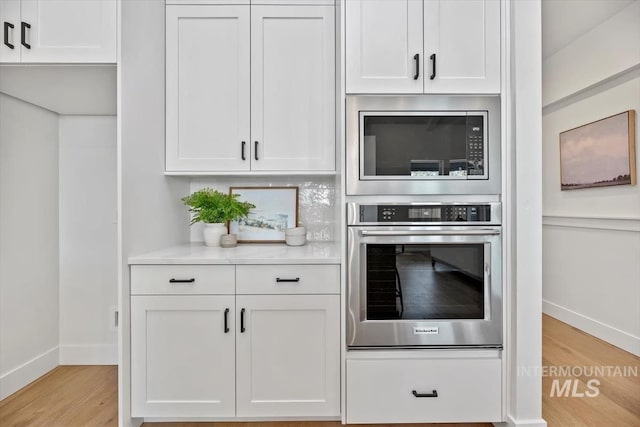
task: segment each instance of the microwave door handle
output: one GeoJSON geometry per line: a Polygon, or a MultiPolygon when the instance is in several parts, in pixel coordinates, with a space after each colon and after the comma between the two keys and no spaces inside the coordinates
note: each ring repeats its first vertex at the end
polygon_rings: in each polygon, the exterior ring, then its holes
{"type": "Polygon", "coordinates": [[[361,230],[360,232],[361,236],[440,236],[445,235],[449,236],[460,235],[466,236],[471,235],[499,235],[501,230],[485,229],[478,229],[476,230],[410,230],[404,231],[382,230],[361,230]]]}

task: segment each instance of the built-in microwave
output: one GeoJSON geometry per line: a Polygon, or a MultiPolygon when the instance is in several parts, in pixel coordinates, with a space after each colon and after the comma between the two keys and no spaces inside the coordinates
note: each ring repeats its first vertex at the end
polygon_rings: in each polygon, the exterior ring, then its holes
{"type": "Polygon", "coordinates": [[[359,95],[346,97],[346,155],[347,195],[358,195],[499,194],[501,188],[500,159],[500,96],[419,95],[415,96],[375,96],[359,95]]]}

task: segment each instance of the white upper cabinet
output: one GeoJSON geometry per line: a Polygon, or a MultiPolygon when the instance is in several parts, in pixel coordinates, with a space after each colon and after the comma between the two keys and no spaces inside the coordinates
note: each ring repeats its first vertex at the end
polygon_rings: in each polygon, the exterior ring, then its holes
{"type": "Polygon", "coordinates": [[[424,92],[429,93],[500,93],[500,4],[498,0],[458,0],[454,1],[438,0],[426,0],[424,4],[424,39],[425,67],[424,92]]]}
{"type": "Polygon", "coordinates": [[[334,29],[333,6],[258,6],[251,9],[252,24],[251,63],[251,133],[254,151],[251,161],[252,170],[266,171],[291,170],[316,171],[335,169],[335,100],[334,29]]]}
{"type": "Polygon", "coordinates": [[[500,0],[346,0],[346,93],[500,93],[500,0]]]}
{"type": "Polygon", "coordinates": [[[0,47],[0,62],[6,63],[9,62],[20,62],[21,53],[20,34],[20,4],[20,0],[0,0],[0,22],[2,25],[3,35],[2,44],[0,47]]]}
{"type": "Polygon", "coordinates": [[[166,167],[168,171],[192,170],[197,171],[215,170],[222,171],[249,170],[250,116],[250,33],[249,6],[166,6],[166,13],[166,167]]]}
{"type": "Polygon", "coordinates": [[[262,172],[273,173],[307,173],[335,171],[335,59],[334,6],[314,5],[283,6],[275,5],[167,5],[166,25],[167,49],[166,171],[170,173],[192,173],[213,174],[262,172]]]}
{"type": "Polygon", "coordinates": [[[422,15],[423,7],[422,0],[346,0],[346,81],[347,93],[421,93],[423,89],[423,42],[422,15]]]}
{"type": "Polygon", "coordinates": [[[116,39],[117,25],[116,0],[77,1],[69,0],[1,0],[0,11],[3,28],[3,38],[1,62],[41,63],[116,63],[116,39]],[[8,44],[14,45],[12,49],[8,44]]]}

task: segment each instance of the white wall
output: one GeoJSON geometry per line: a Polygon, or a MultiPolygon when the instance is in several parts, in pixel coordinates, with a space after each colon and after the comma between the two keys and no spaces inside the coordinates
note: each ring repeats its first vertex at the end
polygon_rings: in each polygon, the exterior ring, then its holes
{"type": "MultiPolygon", "coordinates": [[[[583,35],[564,48],[544,59],[543,64],[543,89],[542,98],[543,106],[547,106],[595,85],[599,85],[605,80],[637,66],[640,62],[640,1],[636,0],[612,17],[583,35]]],[[[597,0],[603,2],[609,0],[597,0]]]]}
{"type": "MultiPolygon", "coordinates": [[[[547,103],[543,110],[543,249],[543,308],[544,312],[635,354],[640,355],[640,232],[640,186],[621,186],[565,191],[560,191],[559,133],[596,120],[631,109],[640,114],[640,1],[634,1],[629,7],[545,60],[543,68],[544,96],[547,103]]],[[[636,114],[636,163],[640,162],[640,149],[638,145],[638,119],[636,114]]]]}
{"type": "Polygon", "coordinates": [[[180,201],[189,191],[189,179],[164,176],[165,104],[165,45],[165,5],[163,1],[154,0],[120,1],[120,25],[118,85],[118,141],[118,166],[120,170],[119,193],[120,208],[119,215],[119,303],[121,323],[119,329],[119,426],[139,425],[141,420],[131,420],[130,401],[129,271],[126,258],[148,251],[189,241],[189,220],[187,211],[180,201]]]}
{"type": "Polygon", "coordinates": [[[117,331],[114,326],[114,310],[117,305],[117,235],[116,118],[112,116],[59,116],[59,205],[60,261],[59,301],[60,307],[60,365],[95,364],[117,364],[117,331]]]}
{"type": "Polygon", "coordinates": [[[541,323],[542,253],[541,230],[542,191],[541,184],[542,165],[541,154],[541,5],[540,0],[517,0],[509,3],[507,9],[509,20],[507,46],[510,72],[503,74],[503,91],[506,107],[504,155],[504,167],[503,200],[505,211],[503,244],[505,256],[505,296],[508,302],[506,312],[506,341],[504,358],[506,362],[507,426],[546,427],[546,422],[542,419],[541,380],[540,375],[518,375],[520,369],[540,366],[542,362],[541,323]]]}
{"type": "Polygon", "coordinates": [[[58,119],[56,114],[0,93],[0,380],[0,400],[58,365],[58,119]]]}

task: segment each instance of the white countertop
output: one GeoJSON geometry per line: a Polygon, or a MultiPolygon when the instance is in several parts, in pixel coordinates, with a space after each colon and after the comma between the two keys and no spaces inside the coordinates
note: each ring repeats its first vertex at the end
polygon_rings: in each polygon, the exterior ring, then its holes
{"type": "Polygon", "coordinates": [[[308,242],[303,246],[294,247],[283,244],[239,244],[234,248],[208,247],[201,243],[193,243],[176,246],[135,256],[129,257],[129,264],[240,264],[339,264],[341,259],[340,254],[340,244],[336,242],[308,242]]]}

